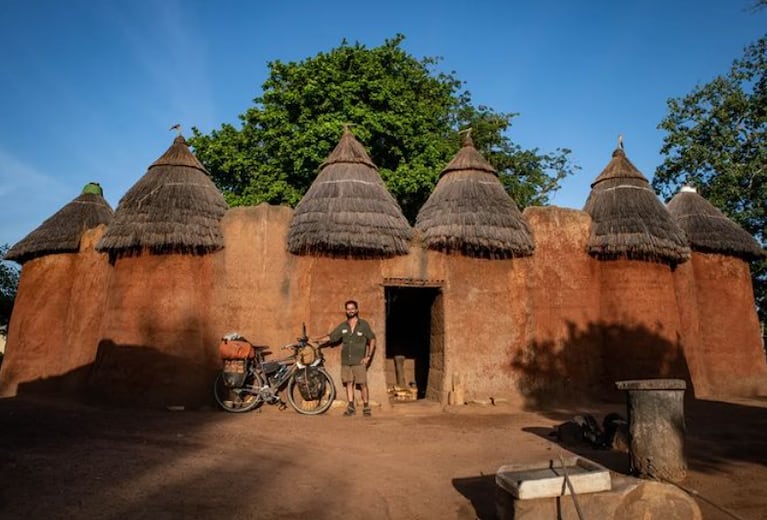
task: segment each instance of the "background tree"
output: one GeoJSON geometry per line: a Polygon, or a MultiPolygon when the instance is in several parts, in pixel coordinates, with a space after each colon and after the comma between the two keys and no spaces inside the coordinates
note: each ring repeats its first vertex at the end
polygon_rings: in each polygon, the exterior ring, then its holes
{"type": "Polygon", "coordinates": [[[231,205],[253,205],[261,202],[295,205],[315,179],[319,166],[340,139],[343,123],[351,123],[353,132],[365,144],[389,189],[399,202],[411,222],[435,185],[440,171],[459,148],[459,129],[472,126],[475,145],[498,170],[504,185],[520,206],[545,203],[564,177],[576,169],[568,160],[569,149],[558,149],[549,153],[523,149],[505,136],[515,114],[498,113],[485,106],[473,107],[470,95],[453,73],[446,74],[434,70],[439,58],[416,59],[400,48],[404,35],[397,36],[372,49],[343,41],[339,47],[299,62],[284,63],[277,61],[269,63],[269,75],[255,104],[240,116],[241,129],[226,123],[206,136],[194,128],[190,142],[231,205]]]}
{"type": "MultiPolygon", "coordinates": [[[[16,294],[19,280],[19,271],[17,267],[10,262],[0,260],[0,322],[0,326],[5,326],[9,322],[16,294]]],[[[8,244],[0,245],[0,259],[4,257],[9,248],[8,244]]]]}
{"type": "MultiPolygon", "coordinates": [[[[666,132],[661,151],[666,157],[655,173],[653,184],[666,198],[673,196],[682,184],[689,183],[697,187],[701,194],[750,233],[764,246],[767,235],[765,231],[767,224],[767,36],[746,47],[743,57],[734,61],[728,73],[717,77],[707,84],[695,87],[689,95],[668,100],[668,113],[658,127],[666,132]]],[[[767,320],[767,261],[752,262],[752,275],[761,321],[767,320]]]]}

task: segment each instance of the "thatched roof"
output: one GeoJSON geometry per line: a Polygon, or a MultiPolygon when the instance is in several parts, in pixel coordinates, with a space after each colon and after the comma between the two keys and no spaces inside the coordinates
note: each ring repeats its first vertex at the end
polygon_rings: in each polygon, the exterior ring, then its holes
{"type": "Polygon", "coordinates": [[[685,232],[692,250],[707,253],[715,253],[738,257],[748,261],[760,259],[766,257],[767,253],[751,235],[690,187],[683,187],[680,192],[671,199],[667,206],[670,213],[678,224],[685,232]]]}
{"type": "Polygon", "coordinates": [[[447,253],[455,252],[474,257],[501,258],[528,256],[534,252],[534,244],[529,227],[515,203],[503,187],[494,168],[476,149],[468,133],[458,153],[442,171],[436,187],[417,215],[416,228],[422,233],[427,247],[447,253]]]}
{"type": "Polygon", "coordinates": [[[386,188],[376,168],[364,148],[346,128],[339,143],[320,168],[319,174],[295,210],[288,233],[288,250],[294,254],[341,257],[382,258],[407,254],[412,231],[399,206],[386,188]]]}
{"type": "Polygon", "coordinates": [[[113,217],[113,210],[103,197],[103,192],[97,183],[89,183],[84,188],[81,194],[63,207],[10,249],[4,259],[15,261],[21,264],[34,258],[51,254],[74,252],[79,251],[81,237],[86,230],[94,228],[102,224],[109,224],[113,217]]]}
{"type": "Polygon", "coordinates": [[[592,217],[592,227],[588,245],[588,253],[600,259],[613,259],[622,258],[660,262],[674,265],[685,261],[689,258],[690,252],[684,233],[675,222],[646,179],[628,159],[620,146],[612,155],[612,160],[592,184],[592,189],[584,208],[592,217]]]}
{"type": "Polygon", "coordinates": [[[114,219],[104,236],[97,246],[97,250],[109,252],[112,259],[122,256],[138,255],[145,249],[152,254],[179,253],[186,254],[204,254],[222,248],[224,242],[219,223],[228,207],[222,195],[213,183],[204,167],[190,151],[184,138],[179,135],[167,151],[149,167],[147,172],[120,200],[114,219]]]}

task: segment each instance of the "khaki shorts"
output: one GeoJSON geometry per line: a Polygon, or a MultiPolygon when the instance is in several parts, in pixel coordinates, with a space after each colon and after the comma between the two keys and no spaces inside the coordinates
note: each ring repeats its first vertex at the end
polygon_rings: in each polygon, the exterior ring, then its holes
{"type": "Polygon", "coordinates": [[[341,379],[343,384],[353,382],[357,384],[366,384],[367,382],[366,374],[367,370],[365,366],[360,364],[361,365],[341,365],[341,379]]]}

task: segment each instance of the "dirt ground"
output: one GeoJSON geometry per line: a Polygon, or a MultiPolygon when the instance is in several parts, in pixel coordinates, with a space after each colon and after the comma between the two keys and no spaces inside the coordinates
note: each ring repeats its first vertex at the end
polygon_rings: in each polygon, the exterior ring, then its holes
{"type": "MultiPolygon", "coordinates": [[[[468,405],[444,410],[429,402],[396,405],[391,412],[378,412],[371,418],[341,416],[342,407],[322,416],[309,417],[267,406],[263,411],[234,415],[211,409],[183,411],[109,409],[56,400],[24,398],[0,399],[0,519],[285,519],[289,518],[446,519],[495,519],[494,475],[499,466],[514,462],[533,462],[558,457],[561,448],[548,437],[551,427],[579,413],[592,413],[599,419],[609,411],[625,412],[620,405],[530,413],[512,413],[501,406],[468,405]]],[[[736,402],[691,401],[686,408],[689,475],[683,485],[698,492],[705,519],[732,518],[706,502],[710,501],[746,519],[767,519],[767,399],[736,402]]],[[[620,472],[627,471],[626,454],[586,449],[577,452],[620,472]]]]}

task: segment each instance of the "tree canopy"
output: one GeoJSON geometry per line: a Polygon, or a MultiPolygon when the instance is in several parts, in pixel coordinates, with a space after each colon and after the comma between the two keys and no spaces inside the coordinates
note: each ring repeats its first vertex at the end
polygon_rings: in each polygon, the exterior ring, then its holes
{"type": "Polygon", "coordinates": [[[227,123],[207,135],[194,128],[190,143],[230,205],[252,205],[264,202],[295,206],[312,183],[322,162],[338,142],[344,124],[351,124],[352,131],[367,148],[383,179],[411,222],[435,185],[440,171],[459,149],[459,130],[470,126],[475,144],[497,170],[506,189],[520,206],[545,203],[564,177],[577,169],[569,160],[570,149],[560,148],[546,154],[536,149],[524,149],[510,140],[506,134],[516,114],[497,112],[486,106],[474,106],[469,93],[455,74],[436,71],[440,58],[428,57],[419,60],[400,48],[405,36],[398,35],[373,48],[344,41],[336,48],[298,62],[270,61],[268,78],[262,87],[262,93],[240,118],[241,129],[227,123]]]}
{"type": "Polygon", "coordinates": [[[19,271],[17,267],[10,262],[2,260],[9,248],[9,244],[0,245],[0,326],[7,325],[10,319],[11,314],[19,281],[19,271]]]}
{"type": "MultiPolygon", "coordinates": [[[[703,85],[696,86],[688,95],[668,100],[668,113],[658,127],[666,132],[661,151],[665,156],[664,162],[656,170],[652,185],[668,198],[675,194],[683,183],[692,184],[708,200],[755,237],[764,246],[767,235],[765,231],[767,224],[767,35],[747,46],[743,56],[735,60],[728,72],[703,85]]],[[[761,261],[752,264],[753,281],[761,319],[767,318],[767,262],[761,261]]]]}

